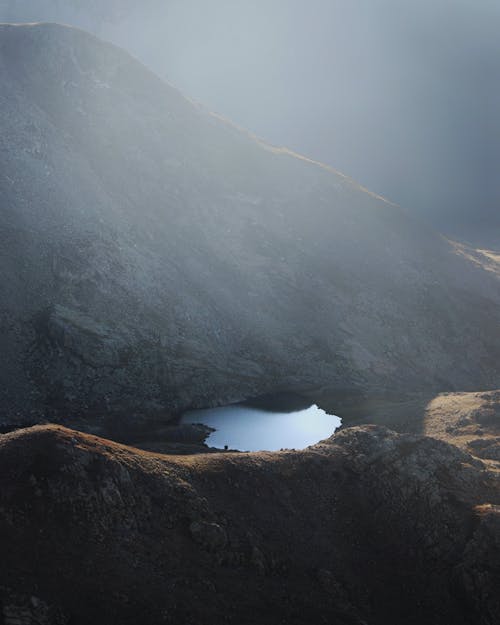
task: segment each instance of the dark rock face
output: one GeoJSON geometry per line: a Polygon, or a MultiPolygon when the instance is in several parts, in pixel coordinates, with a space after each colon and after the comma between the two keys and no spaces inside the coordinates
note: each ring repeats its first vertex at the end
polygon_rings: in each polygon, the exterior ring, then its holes
{"type": "Polygon", "coordinates": [[[499,615],[500,553],[500,493],[497,473],[488,471],[481,462],[442,441],[410,435],[398,435],[377,426],[347,429],[303,452],[214,455],[169,459],[54,426],[39,427],[0,436],[0,596],[4,622],[77,623],[243,623],[415,624],[494,625],[499,615]]]}
{"type": "Polygon", "coordinates": [[[0,31],[1,131],[0,138],[0,352],[0,418],[6,423],[75,416],[126,415],[133,419],[171,415],[187,408],[226,403],[277,391],[297,391],[324,385],[334,389],[484,388],[494,386],[499,377],[499,285],[495,272],[488,272],[396,208],[328,168],[268,146],[191,103],[125,53],[78,30],[55,25],[1,26],[0,31]]]}

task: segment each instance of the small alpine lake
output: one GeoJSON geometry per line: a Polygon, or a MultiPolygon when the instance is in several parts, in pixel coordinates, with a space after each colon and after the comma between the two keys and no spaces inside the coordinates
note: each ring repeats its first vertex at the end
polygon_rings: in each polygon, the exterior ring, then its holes
{"type": "Polygon", "coordinates": [[[236,404],[223,407],[185,412],[181,420],[181,424],[202,424],[214,430],[205,441],[208,446],[220,449],[225,448],[242,451],[276,451],[282,449],[302,449],[318,442],[332,435],[341,424],[341,419],[334,415],[330,415],[315,405],[290,412],[271,411],[242,404],[236,404]]]}

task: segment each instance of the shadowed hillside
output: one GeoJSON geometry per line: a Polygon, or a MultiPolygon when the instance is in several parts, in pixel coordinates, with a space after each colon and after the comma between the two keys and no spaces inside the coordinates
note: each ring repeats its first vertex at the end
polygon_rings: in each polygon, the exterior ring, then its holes
{"type": "Polygon", "coordinates": [[[189,623],[193,625],[224,623],[376,625],[494,625],[500,609],[498,592],[500,543],[498,476],[486,470],[480,461],[444,442],[408,435],[398,435],[374,426],[346,430],[302,452],[215,455],[168,459],[61,428],[40,426],[0,437],[0,611],[5,623],[37,623],[41,625],[189,623]]]}
{"type": "Polygon", "coordinates": [[[24,26],[0,25],[1,132],[0,137],[0,351],[0,414],[3,421],[24,422],[70,414],[171,415],[186,408],[225,403],[279,390],[297,391],[325,387],[332,391],[366,391],[487,388],[497,386],[500,357],[499,276],[391,204],[331,169],[282,150],[275,150],[190,102],[125,53],[78,30],[51,24],[24,26]]]}

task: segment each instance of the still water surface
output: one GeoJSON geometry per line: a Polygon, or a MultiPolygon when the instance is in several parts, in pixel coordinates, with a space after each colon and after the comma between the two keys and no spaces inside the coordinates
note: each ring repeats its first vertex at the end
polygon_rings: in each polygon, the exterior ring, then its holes
{"type": "Polygon", "coordinates": [[[295,412],[281,413],[267,411],[242,405],[232,405],[219,408],[191,411],[183,415],[181,423],[201,423],[215,429],[206,440],[207,445],[222,449],[227,445],[229,449],[245,451],[258,451],[263,450],[274,451],[284,448],[302,449],[330,436],[341,424],[341,419],[333,415],[329,415],[315,405],[295,412]]]}

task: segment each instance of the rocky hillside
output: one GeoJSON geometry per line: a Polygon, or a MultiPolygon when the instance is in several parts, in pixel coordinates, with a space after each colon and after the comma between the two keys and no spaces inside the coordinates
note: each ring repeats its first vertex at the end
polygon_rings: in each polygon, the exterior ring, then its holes
{"type": "Polygon", "coordinates": [[[500,611],[500,506],[498,476],[473,457],[444,442],[411,435],[398,435],[377,426],[348,429],[302,452],[209,455],[167,459],[59,427],[39,426],[0,437],[0,621],[7,625],[37,623],[41,625],[132,623],[238,624],[317,623],[388,625],[495,625],[500,611]]]}
{"type": "Polygon", "coordinates": [[[497,273],[489,271],[399,209],[324,166],[267,145],[190,102],[124,52],[81,31],[52,24],[24,26],[0,25],[0,241],[0,418],[5,422],[37,421],[47,416],[117,414],[136,419],[142,415],[171,415],[183,409],[237,400],[277,390],[303,390],[322,386],[335,390],[473,389],[498,386],[500,357],[500,286],[497,273]]]}

